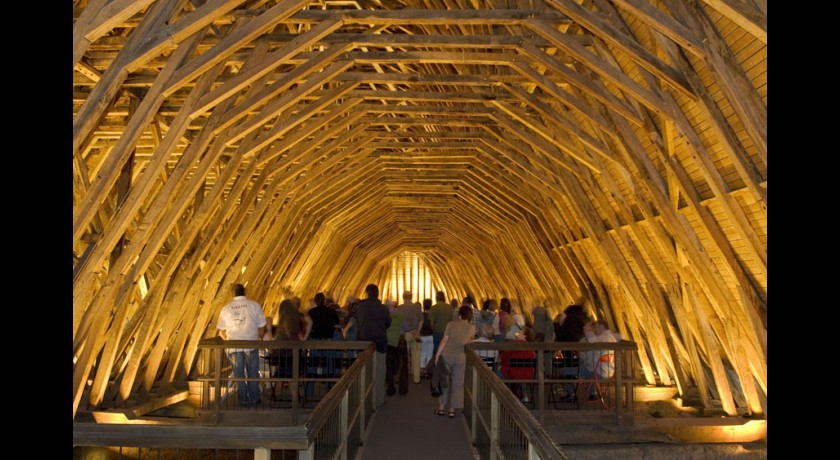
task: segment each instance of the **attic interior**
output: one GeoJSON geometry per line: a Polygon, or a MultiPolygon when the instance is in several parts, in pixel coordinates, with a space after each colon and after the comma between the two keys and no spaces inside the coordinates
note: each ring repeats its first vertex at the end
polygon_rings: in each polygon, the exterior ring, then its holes
{"type": "Polygon", "coordinates": [[[194,373],[199,340],[215,335],[215,323],[234,283],[242,283],[271,317],[282,299],[324,292],[335,299],[362,295],[365,284],[378,283],[384,298],[397,299],[405,288],[426,299],[441,289],[448,298],[509,298],[524,311],[543,304],[554,314],[577,301],[639,347],[638,360],[644,383],[677,386],[680,396],[731,414],[765,414],[767,386],[767,47],[766,0],[79,0],[73,2],[73,412],[120,404],[161,386],[182,384],[194,373]]]}

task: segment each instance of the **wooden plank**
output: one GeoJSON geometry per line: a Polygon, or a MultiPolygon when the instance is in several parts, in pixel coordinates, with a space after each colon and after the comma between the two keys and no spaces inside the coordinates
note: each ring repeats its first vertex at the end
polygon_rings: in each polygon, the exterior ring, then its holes
{"type": "MultiPolygon", "coordinates": [[[[307,32],[300,35],[281,48],[261,57],[259,61],[249,65],[219,87],[204,95],[201,100],[193,110],[193,116],[209,110],[221,101],[233,96],[247,86],[267,75],[274,69],[284,64],[286,59],[296,54],[302,50],[312,45],[312,43],[331,33],[342,25],[340,21],[326,21],[317,25],[307,32]]],[[[255,49],[261,49],[260,45],[255,49]]]]}
{"type": "Polygon", "coordinates": [[[690,306],[701,329],[705,343],[705,348],[708,354],[708,364],[711,368],[718,391],[720,400],[724,411],[729,415],[737,415],[737,410],[735,406],[728,380],[722,364],[721,357],[718,351],[717,341],[712,331],[707,318],[698,302],[691,285],[685,284],[688,301],[686,307],[690,306]]]}
{"type": "MultiPolygon", "coordinates": [[[[639,113],[605,89],[603,85],[593,79],[585,77],[534,46],[526,43],[518,49],[520,53],[532,59],[532,61],[540,64],[552,72],[558,75],[580,91],[587,94],[591,98],[600,102],[609,108],[624,116],[635,124],[642,124],[641,118],[639,113]]],[[[661,112],[655,96],[628,79],[621,79],[621,82],[614,82],[629,93],[650,105],[651,109],[657,112],[661,112]]],[[[594,106],[594,102],[589,103],[594,106]]]]}
{"type": "Polygon", "coordinates": [[[129,72],[136,71],[149,61],[164,52],[175,47],[188,38],[208,27],[216,20],[241,4],[244,0],[208,0],[207,2],[172,21],[160,22],[158,27],[152,30],[137,47],[133,49],[128,56],[124,65],[129,72]]]}
{"type": "MultiPolygon", "coordinates": [[[[101,73],[92,66],[83,61],[78,61],[75,65],[73,70],[83,75],[95,83],[99,82],[102,77],[101,73]]],[[[85,100],[87,97],[87,93],[83,97],[85,100]]]]}
{"type": "MultiPolygon", "coordinates": [[[[101,236],[95,243],[95,250],[85,265],[80,268],[84,272],[86,267],[96,267],[101,263],[106,254],[110,250],[132,222],[137,212],[149,197],[149,193],[157,181],[160,174],[186,129],[190,120],[187,115],[190,106],[195,103],[204,90],[208,89],[218,73],[222,69],[220,65],[212,72],[205,74],[200,83],[185,103],[185,110],[180,113],[172,123],[169,130],[151,160],[133,183],[129,194],[120,206],[101,236]]],[[[83,275],[79,281],[73,285],[85,289],[89,284],[93,271],[89,271],[87,276],[83,275]]],[[[205,134],[204,138],[194,139],[193,145],[197,146],[204,145],[209,140],[205,134]]]]}
{"type": "Polygon", "coordinates": [[[675,15],[698,30],[702,30],[709,45],[706,61],[714,76],[715,81],[720,86],[751,139],[762,161],[767,165],[767,111],[766,106],[728,47],[702,9],[699,0],[695,0],[686,5],[680,2],[673,2],[671,8],[675,15]]]}
{"type": "MultiPolygon", "coordinates": [[[[179,47],[167,63],[153,86],[141,101],[135,114],[130,119],[117,143],[108,156],[82,201],[75,206],[73,220],[73,243],[77,243],[101,203],[118,178],[121,169],[140,136],[152,120],[157,109],[163,101],[161,94],[164,82],[189,54],[192,48],[197,42],[197,35],[191,42],[179,47]]],[[[84,115],[81,109],[76,118],[84,115]]],[[[74,143],[74,151],[80,147],[74,143]]],[[[87,126],[87,122],[82,118],[82,122],[87,126]]],[[[105,84],[104,78],[100,84],[105,84]]]]}
{"type": "MultiPolygon", "coordinates": [[[[615,234],[619,243],[632,257],[641,272],[643,281],[647,283],[649,296],[655,309],[655,315],[644,315],[649,318],[646,329],[647,335],[665,330],[663,336],[668,349],[662,350],[664,356],[669,362],[669,366],[672,371],[677,385],[680,389],[680,393],[683,394],[686,378],[682,373],[680,367],[674,364],[678,359],[675,343],[680,338],[674,336],[672,330],[662,325],[659,321],[667,321],[668,315],[656,279],[642,255],[627,235],[617,230],[615,234]]],[[[658,259],[644,235],[637,235],[636,241],[642,242],[640,249],[648,253],[651,264],[672,287],[676,283],[662,263],[656,263],[658,259]]],[[[602,199],[606,196],[621,197],[608,174],[604,174],[599,177],[604,180],[608,187],[607,193],[593,192],[597,199],[602,199]]],[[[628,204],[624,203],[618,207],[624,213],[625,219],[632,219],[628,204]]],[[[678,300],[666,289],[669,302],[672,305],[678,300]]],[[[618,228],[618,219],[614,216],[610,220],[613,224],[614,228],[618,228]]],[[[603,205],[602,209],[609,209],[608,205],[603,205]]],[[[636,226],[630,228],[635,230],[636,226]]]]}
{"type": "Polygon", "coordinates": [[[331,19],[341,19],[345,24],[354,25],[388,26],[409,24],[418,26],[433,25],[446,25],[453,26],[493,24],[502,25],[519,25],[522,21],[532,18],[538,18],[554,22],[569,23],[567,16],[549,10],[511,8],[477,9],[435,8],[421,9],[403,8],[394,10],[384,9],[369,10],[365,9],[322,10],[314,9],[308,9],[299,11],[284,22],[296,24],[316,23],[331,19]]]}
{"type": "Polygon", "coordinates": [[[150,5],[154,0],[115,0],[108,2],[104,0],[96,0],[88,3],[74,26],[73,38],[74,64],[79,62],[90,45],[122,23],[150,5]]]}
{"type": "MultiPolygon", "coordinates": [[[[508,103],[501,101],[493,101],[492,105],[515,120],[523,124],[545,139],[589,168],[598,173],[602,172],[601,168],[595,163],[593,159],[585,150],[581,149],[557,135],[548,127],[524,111],[519,109],[508,103]]],[[[490,117],[497,121],[502,125],[514,131],[512,123],[506,121],[506,118],[494,115],[490,117]]]]}
{"type": "MultiPolygon", "coordinates": [[[[527,27],[587,66],[603,77],[620,86],[633,87],[638,85],[626,75],[601,61],[597,55],[587,50],[585,46],[575,36],[568,33],[563,33],[546,21],[531,20],[526,23],[527,27]]],[[[638,64],[666,82],[674,89],[679,91],[688,98],[694,98],[694,94],[683,76],[673,68],[669,66],[653,55],[639,44],[633,45],[622,42],[622,51],[630,51],[630,57],[638,64]]],[[[603,24],[600,28],[604,28],[603,24]]]]}
{"type": "Polygon", "coordinates": [[[766,209],[766,192],[759,187],[760,179],[756,170],[747,157],[746,153],[732,131],[724,116],[712,99],[686,59],[667,41],[660,40],[660,44],[666,51],[671,59],[683,72],[689,80],[699,99],[698,107],[703,111],[703,118],[710,120],[715,133],[728,153],[746,187],[757,201],[766,209]]]}
{"type": "MultiPolygon", "coordinates": [[[[190,228],[190,233],[184,236],[178,250],[170,254],[162,271],[165,275],[162,281],[151,286],[150,293],[157,297],[159,292],[165,291],[170,277],[188,248],[187,244],[197,235],[202,225],[203,219],[209,218],[210,210],[218,204],[215,197],[219,195],[236,167],[230,163],[225,170],[226,178],[220,178],[216,185],[211,191],[206,201],[206,205],[193,214],[193,224],[190,228]]],[[[131,391],[133,380],[139,365],[139,356],[132,356],[132,361],[121,383],[121,394],[126,395],[131,391]]],[[[148,330],[142,330],[138,334],[138,340],[148,340],[148,330]]],[[[160,306],[160,299],[156,302],[151,302],[155,309],[155,313],[160,306]]],[[[172,289],[183,290],[184,286],[176,285],[172,289]]],[[[243,174],[249,178],[248,169],[243,174]]],[[[245,183],[241,180],[238,185],[245,183]]],[[[234,190],[233,195],[237,196],[234,190]]],[[[233,206],[228,209],[235,209],[233,206]]],[[[202,258],[199,254],[197,258],[202,258]]]]}
{"type": "Polygon", "coordinates": [[[306,449],[309,445],[305,426],[254,426],[194,425],[108,424],[75,422],[73,425],[74,445],[101,446],[112,446],[116,444],[128,443],[134,446],[155,448],[166,447],[185,449],[191,448],[200,449],[252,449],[256,447],[266,447],[274,449],[306,449]]]}
{"type": "MultiPolygon", "coordinates": [[[[638,284],[637,278],[632,274],[632,269],[621,254],[614,241],[606,235],[605,228],[602,221],[592,217],[598,215],[580,187],[579,182],[566,180],[560,184],[567,192],[571,198],[570,202],[576,218],[584,227],[589,235],[598,241],[596,254],[604,261],[603,266],[610,274],[615,283],[628,293],[627,298],[630,306],[637,309],[641,318],[646,316],[642,312],[652,309],[647,297],[643,292],[638,284]]],[[[661,329],[652,328],[647,330],[648,337],[652,344],[651,351],[663,384],[669,384],[670,380],[668,376],[667,360],[662,352],[666,347],[660,345],[661,329]]]]}
{"type": "MultiPolygon", "coordinates": [[[[539,151],[543,156],[552,161],[544,163],[547,168],[550,164],[556,164],[578,175],[575,163],[561,160],[562,156],[558,155],[559,150],[556,146],[536,137],[525,131],[517,124],[512,120],[507,117],[492,115],[491,118],[507,129],[513,134],[527,144],[535,151],[539,151]]],[[[590,164],[581,163],[590,168],[596,168],[590,161],[590,164]]],[[[594,171],[600,173],[597,169],[594,171]]],[[[509,143],[513,141],[506,141],[509,143]]]]}
{"type": "MultiPolygon", "coordinates": [[[[718,243],[718,248],[724,251],[731,250],[727,243],[722,242],[727,240],[724,237],[715,235],[720,235],[720,232],[716,224],[707,221],[706,228],[715,236],[718,243]]],[[[688,201],[692,203],[696,194],[693,190],[693,187],[684,188],[682,189],[687,191],[685,196],[688,201]]],[[[705,209],[695,206],[696,211],[702,215],[708,217],[708,214],[705,209]]],[[[663,161],[666,166],[672,163],[668,159],[660,155],[663,161]]],[[[725,258],[731,264],[737,260],[734,256],[725,258]]],[[[669,170],[668,174],[672,174],[675,171],[679,172],[679,166],[674,170],[669,170]]],[[[736,274],[740,268],[732,267],[736,274]]],[[[652,133],[651,136],[654,139],[659,136],[652,133]]],[[[661,154],[661,150],[655,149],[656,152],[661,154]]]]}
{"type": "Polygon", "coordinates": [[[111,64],[102,79],[74,118],[73,141],[75,150],[80,148],[81,144],[88,136],[94,124],[100,120],[107,106],[113,99],[119,86],[131,72],[135,71],[151,59],[187,40],[190,36],[197,40],[202,30],[216,19],[236,7],[243,0],[209,0],[209,1],[171,23],[172,16],[177,13],[180,2],[158,2],[144,15],[141,26],[137,27],[125,47],[120,50],[117,58],[111,64]],[[148,27],[143,26],[148,23],[148,27]]]}
{"type": "MultiPolygon", "coordinates": [[[[692,269],[696,269],[700,272],[696,278],[699,282],[700,286],[707,291],[711,299],[715,299],[716,304],[718,308],[735,304],[735,300],[724,290],[720,290],[718,281],[714,281],[714,275],[710,269],[713,265],[709,262],[699,262],[691,265],[692,269]],[[727,298],[730,300],[717,300],[727,298]]],[[[685,248],[690,252],[693,260],[701,260],[704,258],[703,253],[696,250],[696,246],[700,243],[692,240],[691,234],[682,232],[682,226],[687,224],[679,219],[675,222],[672,220],[671,215],[668,211],[669,207],[667,204],[662,204],[660,208],[660,215],[666,218],[669,223],[670,228],[674,235],[680,238],[687,238],[689,242],[683,243],[685,248]]],[[[627,157],[630,159],[629,164],[633,166],[635,173],[641,172],[633,157],[627,157]]],[[[661,200],[661,196],[656,189],[648,187],[652,197],[661,200]]],[[[637,201],[644,213],[650,213],[650,210],[645,206],[640,206],[645,202],[642,200],[637,201]]],[[[620,131],[628,127],[622,126],[620,118],[614,118],[620,131]]],[[[620,138],[629,141],[638,142],[634,137],[625,135],[620,138]]],[[[640,184],[646,185],[647,181],[641,181],[640,184]]],[[[644,159],[647,157],[640,157],[638,158],[644,159]]],[[[626,152],[622,148],[621,152],[626,152]]]]}
{"type": "Polygon", "coordinates": [[[531,79],[532,82],[537,85],[548,94],[556,98],[561,102],[574,110],[596,126],[602,129],[608,129],[607,124],[603,117],[598,113],[588,104],[581,101],[562,89],[555,83],[539,73],[528,65],[520,62],[513,62],[512,67],[523,75],[531,79]]]}
{"type": "MultiPolygon", "coordinates": [[[[93,40],[86,39],[87,32],[92,28],[91,22],[95,20],[98,15],[109,0],[91,0],[81,12],[78,17],[74,22],[73,27],[73,63],[75,68],[77,64],[81,59],[93,40]]],[[[140,4],[142,2],[132,2],[140,4]]]]}
{"type": "Polygon", "coordinates": [[[128,420],[136,419],[154,411],[171,405],[187,399],[189,395],[189,390],[176,390],[166,394],[154,397],[150,400],[144,402],[122,410],[128,420]]]}
{"type": "Polygon", "coordinates": [[[503,87],[542,116],[542,120],[547,126],[551,126],[553,131],[557,128],[567,132],[574,139],[605,158],[608,158],[611,162],[615,159],[607,147],[599,140],[588,133],[571,118],[562,115],[552,107],[530,94],[519,86],[504,83],[503,87]]]}
{"type": "Polygon", "coordinates": [[[332,64],[316,77],[311,78],[306,82],[273,101],[261,110],[259,114],[226,131],[230,135],[227,144],[231,145],[250,133],[261,128],[268,120],[294,105],[302,95],[317,92],[320,96],[316,102],[306,105],[291,121],[277,123],[269,132],[259,137],[259,141],[252,142],[249,149],[241,153],[247,156],[266,146],[278,137],[331,103],[340,98],[356,87],[357,83],[349,83],[327,90],[319,90],[322,84],[351,65],[351,61],[339,61],[332,64]]]}
{"type": "Polygon", "coordinates": [[[130,72],[124,67],[133,49],[141,45],[145,35],[151,33],[175,13],[177,2],[157,2],[149,8],[139,26],[133,31],[126,44],[120,51],[82,105],[74,117],[73,130],[73,152],[78,151],[90,136],[95,126],[99,124],[109,106],[111,106],[120,89],[120,86],[130,72]]]}
{"type": "Polygon", "coordinates": [[[732,21],[765,44],[767,44],[767,20],[766,13],[751,5],[748,1],[742,0],[702,0],[707,4],[732,21]]]}
{"type": "Polygon", "coordinates": [[[269,30],[306,5],[307,0],[284,0],[274,6],[250,21],[243,17],[247,21],[245,25],[234,30],[222,39],[213,49],[198,56],[183,67],[173,76],[166,91],[168,96],[196,77],[229,57],[243,46],[269,30]]]}
{"type": "MultiPolygon", "coordinates": [[[[622,9],[631,13],[652,29],[662,34],[687,51],[703,59],[708,50],[698,29],[693,29],[673,18],[644,0],[611,0],[615,4],[622,9]]],[[[571,0],[562,0],[563,3],[572,4],[571,0]]],[[[558,2],[558,0],[546,0],[550,3],[558,2]]]]}

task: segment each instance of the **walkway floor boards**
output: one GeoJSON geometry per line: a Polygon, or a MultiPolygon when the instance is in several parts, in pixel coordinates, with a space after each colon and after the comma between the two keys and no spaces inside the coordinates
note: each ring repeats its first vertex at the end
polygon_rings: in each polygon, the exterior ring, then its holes
{"type": "Polygon", "coordinates": [[[471,460],[475,458],[469,438],[468,427],[460,411],[454,419],[438,416],[433,413],[437,406],[437,398],[431,397],[427,380],[423,380],[418,384],[410,384],[408,394],[404,396],[386,396],[386,404],[375,413],[368,440],[362,448],[360,460],[471,460]]]}

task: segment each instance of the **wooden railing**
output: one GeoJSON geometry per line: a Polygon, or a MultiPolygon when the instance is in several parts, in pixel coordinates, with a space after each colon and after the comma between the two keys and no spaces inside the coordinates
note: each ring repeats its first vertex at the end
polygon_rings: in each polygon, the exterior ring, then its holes
{"type": "Polygon", "coordinates": [[[602,413],[613,413],[615,424],[633,424],[634,353],[637,349],[636,343],[624,341],[619,343],[594,343],[560,342],[549,343],[517,342],[491,343],[474,342],[466,346],[465,395],[464,415],[470,428],[471,440],[483,459],[568,459],[562,447],[553,443],[543,424],[549,413],[558,414],[548,392],[561,387],[573,388],[569,402],[557,408],[561,410],[589,411],[591,405],[602,413]],[[608,356],[614,367],[612,378],[582,378],[576,375],[565,376],[556,372],[558,349],[571,362],[572,357],[577,356],[576,365],[589,352],[593,357],[608,356]],[[478,354],[488,355],[487,350],[494,350],[500,355],[504,352],[533,352],[533,378],[502,378],[493,370],[498,368],[500,359],[496,359],[492,369],[489,365],[493,360],[484,358],[478,354]],[[534,388],[528,393],[534,408],[530,410],[510,389],[519,385],[526,385],[534,388]],[[591,390],[597,396],[590,402],[588,395],[591,390]],[[609,403],[604,402],[601,397],[609,397],[609,403]],[[597,384],[597,392],[589,385],[597,384]]]}
{"type": "MultiPolygon", "coordinates": [[[[550,342],[508,342],[500,343],[472,342],[466,348],[477,353],[487,354],[485,350],[496,350],[500,356],[505,352],[533,351],[533,378],[502,378],[498,381],[509,389],[524,385],[529,399],[517,400],[531,406],[540,422],[546,422],[546,415],[570,410],[585,413],[613,414],[615,424],[626,425],[633,423],[636,343],[628,340],[616,343],[550,342]],[[613,371],[610,378],[593,377],[585,379],[577,375],[581,360],[600,357],[609,358],[613,371]],[[570,389],[566,394],[568,399],[560,402],[555,392],[570,389]],[[565,363],[557,355],[559,350],[564,355],[566,367],[556,367],[565,363]],[[570,366],[571,359],[575,363],[570,366]],[[563,369],[572,369],[567,372],[563,369]]],[[[495,369],[500,369],[500,359],[496,359],[495,369]]],[[[496,373],[490,372],[498,380],[496,373]]]]}
{"type": "Polygon", "coordinates": [[[201,358],[200,375],[197,379],[201,384],[201,407],[203,411],[215,412],[216,420],[220,420],[223,411],[230,413],[243,409],[231,401],[235,398],[228,397],[234,390],[237,382],[248,382],[255,381],[266,387],[273,389],[272,394],[279,393],[286,387],[290,393],[289,406],[275,404],[269,400],[257,407],[247,407],[248,410],[268,411],[290,409],[290,419],[292,424],[297,423],[301,409],[307,398],[304,397],[308,385],[310,392],[315,384],[330,385],[337,383],[347,368],[342,369],[338,362],[342,361],[348,364],[355,359],[355,354],[370,347],[370,342],[360,341],[226,341],[217,338],[202,340],[199,344],[201,358]],[[231,365],[224,350],[229,348],[262,350],[264,354],[282,355],[288,362],[277,363],[272,367],[267,356],[260,358],[260,377],[256,378],[247,377],[237,378],[232,376],[231,365]],[[320,358],[328,361],[329,373],[307,372],[307,368],[316,364],[312,361],[320,358]],[[278,369],[287,371],[277,375],[278,369]]]}
{"type": "Polygon", "coordinates": [[[209,339],[198,344],[207,360],[201,364],[203,386],[208,391],[201,397],[215,415],[187,425],[176,422],[137,425],[81,423],[74,423],[74,446],[113,446],[194,449],[246,449],[254,451],[254,458],[265,459],[271,458],[271,450],[297,450],[299,460],[322,458],[347,460],[354,458],[364,439],[374,408],[374,379],[375,373],[374,346],[369,342],[308,341],[304,342],[258,341],[224,341],[209,339]],[[222,389],[232,382],[252,380],[227,377],[229,369],[223,356],[225,348],[233,348],[290,350],[293,361],[290,378],[264,377],[252,379],[267,385],[286,382],[295,390],[308,383],[325,382],[334,384],[308,415],[302,424],[294,423],[301,408],[295,396],[291,400],[291,408],[268,408],[260,413],[238,411],[251,417],[250,426],[224,423],[226,419],[220,416],[222,409],[222,389]],[[300,356],[314,350],[354,351],[356,355],[349,367],[342,370],[340,377],[320,378],[300,376],[300,356]],[[279,425],[267,417],[265,425],[259,423],[261,415],[269,416],[282,411],[293,413],[289,424],[279,425]]]}
{"type": "Polygon", "coordinates": [[[569,458],[563,449],[554,443],[545,429],[511,392],[476,353],[469,350],[469,345],[466,354],[464,415],[470,427],[471,441],[478,451],[481,459],[497,460],[502,459],[552,460],[569,458]]]}

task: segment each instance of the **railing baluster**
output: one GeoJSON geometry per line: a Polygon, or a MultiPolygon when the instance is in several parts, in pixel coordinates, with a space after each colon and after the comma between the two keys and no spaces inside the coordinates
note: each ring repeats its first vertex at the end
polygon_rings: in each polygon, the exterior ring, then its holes
{"type": "Polygon", "coordinates": [[[369,368],[367,363],[361,371],[359,379],[360,379],[359,390],[359,439],[364,439],[364,435],[366,430],[366,420],[367,398],[365,397],[366,393],[366,382],[367,372],[369,368]]]}
{"type": "Polygon", "coordinates": [[[478,417],[477,413],[480,409],[478,398],[478,394],[479,380],[478,371],[474,365],[471,368],[471,374],[472,378],[471,385],[471,420],[470,427],[471,441],[474,445],[477,441],[477,431],[478,417]]]}
{"type": "Polygon", "coordinates": [[[528,442],[527,449],[527,456],[528,460],[541,460],[531,442],[528,442]]]}
{"type": "Polygon", "coordinates": [[[634,405],[635,398],[633,380],[634,382],[635,362],[634,363],[635,355],[630,351],[625,351],[626,355],[629,356],[628,360],[629,364],[628,371],[630,383],[626,385],[626,391],[627,411],[631,424],[634,420],[633,415],[635,410],[634,405]]]}
{"type": "Polygon", "coordinates": [[[545,420],[545,390],[544,386],[545,372],[545,352],[541,351],[537,351],[537,368],[535,372],[538,382],[538,386],[535,404],[538,404],[538,420],[543,424],[545,420]]]}
{"type": "Polygon", "coordinates": [[[616,425],[623,425],[622,408],[622,396],[621,394],[623,386],[623,353],[617,349],[614,353],[615,359],[614,379],[615,391],[615,402],[614,402],[616,414],[616,425]]]}
{"type": "Polygon", "coordinates": [[[341,449],[339,459],[342,460],[347,460],[348,425],[349,399],[349,388],[343,395],[339,410],[339,445],[341,449]]]}
{"type": "Polygon", "coordinates": [[[500,405],[495,393],[491,391],[490,416],[490,460],[498,460],[497,449],[502,448],[499,444],[500,435],[500,405]]]}
{"type": "Polygon", "coordinates": [[[298,418],[300,386],[300,374],[299,370],[300,366],[300,356],[301,348],[294,348],[291,350],[292,358],[292,381],[289,389],[290,393],[292,413],[292,423],[297,425],[298,418]]]}
{"type": "Polygon", "coordinates": [[[254,460],[271,460],[271,449],[265,448],[255,448],[254,451],[254,460]]]}
{"type": "Polygon", "coordinates": [[[223,349],[220,348],[215,350],[215,404],[216,406],[215,421],[217,424],[220,422],[221,412],[221,387],[222,357],[223,349]]]}

